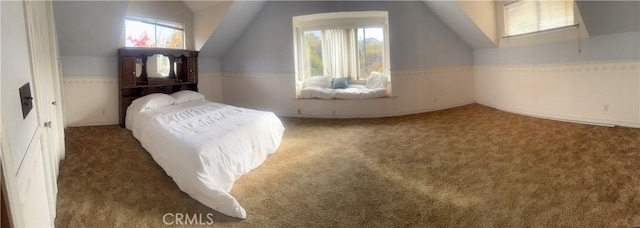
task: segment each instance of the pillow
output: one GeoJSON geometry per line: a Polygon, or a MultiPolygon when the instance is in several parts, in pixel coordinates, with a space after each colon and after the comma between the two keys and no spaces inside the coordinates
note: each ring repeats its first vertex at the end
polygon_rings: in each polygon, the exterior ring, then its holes
{"type": "Polygon", "coordinates": [[[175,103],[178,104],[193,101],[199,100],[203,100],[205,99],[204,95],[201,94],[197,92],[189,90],[181,90],[183,91],[179,91],[172,94],[170,95],[176,100],[175,103]]]}
{"type": "Polygon", "coordinates": [[[303,88],[313,88],[311,87],[320,88],[331,88],[331,77],[327,76],[314,76],[304,81],[303,86],[303,88]]]}
{"type": "Polygon", "coordinates": [[[146,109],[151,109],[168,106],[174,104],[176,100],[173,97],[166,94],[158,93],[154,93],[142,97],[137,99],[132,102],[131,106],[135,108],[139,111],[142,111],[146,109]]]}
{"type": "Polygon", "coordinates": [[[332,89],[345,89],[349,87],[349,77],[340,77],[338,78],[334,78],[332,81],[332,89]]]}
{"type": "Polygon", "coordinates": [[[379,88],[386,88],[387,86],[388,81],[388,77],[385,75],[375,71],[372,71],[369,76],[366,80],[365,86],[368,88],[372,89],[379,88]]]}

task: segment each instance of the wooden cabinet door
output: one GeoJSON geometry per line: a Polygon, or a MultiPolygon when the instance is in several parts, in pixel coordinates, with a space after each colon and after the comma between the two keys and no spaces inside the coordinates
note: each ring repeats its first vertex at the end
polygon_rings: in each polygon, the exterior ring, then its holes
{"type": "Polygon", "coordinates": [[[198,75],[197,76],[198,68],[197,58],[189,58],[188,61],[188,78],[189,82],[193,83],[197,83],[198,75]]]}
{"type": "Polygon", "coordinates": [[[122,70],[121,74],[122,80],[122,86],[125,87],[131,87],[136,85],[136,62],[135,57],[122,57],[122,70]]]}

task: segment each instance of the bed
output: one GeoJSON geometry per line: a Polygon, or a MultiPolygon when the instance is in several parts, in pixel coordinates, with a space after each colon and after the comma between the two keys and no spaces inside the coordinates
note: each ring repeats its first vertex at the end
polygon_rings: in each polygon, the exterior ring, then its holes
{"type": "MultiPolygon", "coordinates": [[[[144,109],[136,99],[126,111],[126,125],[158,164],[176,183],[181,190],[208,207],[227,215],[240,218],[246,218],[246,212],[234,197],[229,194],[235,180],[262,164],[268,155],[275,152],[281,141],[284,130],[282,123],[273,113],[242,108],[211,102],[202,99],[144,109]]],[[[166,94],[150,94],[154,99],[166,94]]]]}
{"type": "Polygon", "coordinates": [[[175,182],[181,190],[203,204],[226,215],[245,219],[247,215],[245,210],[234,197],[229,194],[235,180],[262,164],[269,154],[274,153],[280,144],[284,130],[282,123],[274,113],[243,108],[207,101],[202,94],[198,93],[198,52],[189,50],[150,48],[120,48],[118,52],[120,126],[131,130],[134,136],[149,153],[156,162],[175,182]],[[154,72],[155,67],[147,67],[147,60],[162,59],[169,71],[161,74],[154,72]]]}

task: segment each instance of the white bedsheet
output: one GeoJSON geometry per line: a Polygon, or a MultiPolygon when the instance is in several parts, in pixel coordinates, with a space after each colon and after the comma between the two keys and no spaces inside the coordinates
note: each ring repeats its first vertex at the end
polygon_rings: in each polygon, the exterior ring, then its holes
{"type": "Polygon", "coordinates": [[[229,194],[235,180],[262,164],[268,155],[274,152],[280,144],[284,130],[282,123],[273,113],[242,108],[205,101],[193,101],[160,108],[138,112],[132,108],[127,109],[126,125],[154,159],[176,183],[180,189],[208,207],[227,215],[240,218],[246,218],[246,212],[234,197],[229,194]]]}

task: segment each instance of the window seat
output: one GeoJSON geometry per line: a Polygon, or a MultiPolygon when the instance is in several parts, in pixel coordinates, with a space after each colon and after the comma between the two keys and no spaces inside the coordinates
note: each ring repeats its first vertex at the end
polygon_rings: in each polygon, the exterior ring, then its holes
{"type": "Polygon", "coordinates": [[[366,80],[350,80],[349,87],[344,89],[335,89],[323,87],[306,87],[300,90],[299,97],[304,99],[308,98],[331,99],[365,99],[387,97],[388,95],[388,91],[386,87],[380,88],[369,88],[365,86],[366,80]]]}

